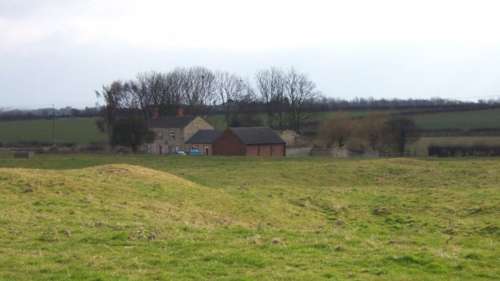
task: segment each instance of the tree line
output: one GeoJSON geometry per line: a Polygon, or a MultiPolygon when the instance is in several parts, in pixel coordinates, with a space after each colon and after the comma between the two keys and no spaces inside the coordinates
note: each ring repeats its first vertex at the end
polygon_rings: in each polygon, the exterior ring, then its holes
{"type": "Polygon", "coordinates": [[[71,107],[64,107],[62,108],[51,108],[27,109],[0,109],[0,120],[5,121],[43,119],[63,118],[72,117],[93,117],[98,116],[101,111],[98,107],[86,107],[82,109],[79,109],[71,107]]]}
{"type": "Polygon", "coordinates": [[[409,115],[417,113],[433,112],[440,111],[448,112],[449,111],[461,111],[485,109],[496,108],[500,107],[500,99],[482,99],[475,101],[465,101],[439,98],[423,99],[415,99],[411,98],[405,99],[396,98],[392,99],[361,98],[357,97],[351,100],[342,99],[333,97],[328,97],[322,96],[314,101],[307,110],[318,112],[323,112],[345,110],[391,110],[389,109],[405,110],[405,114],[409,115]]]}
{"type": "MultiPolygon", "coordinates": [[[[483,99],[475,101],[463,101],[438,98],[426,99],[396,99],[354,98],[349,100],[321,95],[319,91],[298,107],[295,94],[292,90],[289,98],[283,95],[284,91],[278,90],[287,84],[283,74],[285,71],[276,68],[260,71],[269,73],[269,79],[259,79],[258,74],[252,79],[242,79],[239,75],[225,72],[207,70],[214,75],[203,76],[204,84],[214,87],[210,77],[215,75],[219,91],[208,91],[210,99],[203,99],[204,95],[198,96],[196,92],[204,92],[196,89],[200,83],[185,83],[201,75],[193,75],[195,68],[180,68],[170,73],[149,72],[137,75],[136,79],[129,81],[115,81],[103,87],[99,94],[114,87],[125,89],[132,84],[142,86],[142,91],[149,94],[139,94],[143,104],[147,104],[148,96],[155,97],[150,103],[160,105],[164,115],[174,115],[176,104],[189,104],[197,109],[192,113],[209,114],[223,114],[228,124],[233,126],[259,124],[262,120],[254,115],[265,113],[272,108],[278,109],[278,111],[264,118],[267,125],[267,118],[271,119],[270,126],[277,128],[289,127],[293,128],[302,127],[303,120],[308,118],[308,113],[317,112],[369,110],[402,110],[399,115],[409,115],[426,113],[488,109],[498,108],[500,104],[500,99],[483,99]],[[267,83],[274,77],[279,77],[275,83],[267,83]],[[189,79],[179,79],[182,77],[192,77],[189,79]],[[265,98],[271,96],[275,97],[270,100],[265,98]],[[278,87],[269,87],[277,83],[278,87]],[[288,119],[283,117],[289,113],[288,119]],[[272,95],[265,94],[268,90],[272,95]],[[186,89],[181,92],[180,87],[186,89]],[[170,92],[178,94],[165,94],[170,92]],[[184,95],[189,97],[184,100],[184,95]],[[273,72],[279,74],[273,76],[273,72]]],[[[59,108],[20,109],[0,108],[0,120],[18,120],[64,118],[69,117],[93,117],[100,116],[105,106],[87,107],[83,109],[67,107],[59,108]]],[[[141,88],[135,87],[135,92],[141,88]]],[[[293,90],[294,87],[286,87],[293,90]]],[[[298,81],[292,79],[288,81],[298,81]]]]}
{"type": "Polygon", "coordinates": [[[125,115],[139,115],[146,121],[151,119],[152,109],[158,110],[160,114],[165,116],[174,115],[177,108],[181,107],[190,114],[207,114],[216,112],[223,113],[226,124],[230,126],[249,125],[259,125],[259,119],[251,116],[257,113],[265,113],[265,121],[267,125],[278,129],[291,128],[299,130],[304,121],[308,117],[306,106],[314,101],[320,94],[314,82],[304,73],[298,71],[293,68],[287,69],[272,68],[263,70],[257,72],[253,81],[244,78],[237,74],[224,71],[213,71],[204,67],[192,67],[188,68],[177,68],[167,73],[151,72],[138,74],[135,79],[126,81],[114,81],[108,85],[103,86],[102,90],[96,92],[97,96],[103,98],[106,123],[111,125],[115,119],[125,115]]]}

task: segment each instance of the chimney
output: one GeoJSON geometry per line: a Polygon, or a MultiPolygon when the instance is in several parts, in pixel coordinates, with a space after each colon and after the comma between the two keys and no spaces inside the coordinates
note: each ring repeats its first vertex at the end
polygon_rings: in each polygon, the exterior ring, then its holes
{"type": "Polygon", "coordinates": [[[154,120],[159,119],[160,115],[158,107],[154,107],[152,108],[152,112],[151,116],[152,120],[154,120]]]}
{"type": "Polygon", "coordinates": [[[184,115],[184,109],[182,107],[178,107],[180,108],[177,108],[176,117],[183,117],[184,115]]]}

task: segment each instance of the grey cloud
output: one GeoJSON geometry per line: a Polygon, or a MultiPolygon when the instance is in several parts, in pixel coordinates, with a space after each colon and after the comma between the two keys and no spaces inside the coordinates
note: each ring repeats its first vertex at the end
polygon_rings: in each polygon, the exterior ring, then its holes
{"type": "Polygon", "coordinates": [[[74,1],[54,0],[2,0],[0,3],[0,17],[7,18],[19,18],[28,17],[42,10],[47,9],[54,8],[52,7],[66,8],[72,5],[74,5],[74,1]]]}
{"type": "Polygon", "coordinates": [[[178,66],[204,65],[214,69],[222,69],[239,73],[252,79],[256,70],[270,66],[295,67],[309,74],[325,95],[342,98],[366,97],[387,98],[430,98],[436,96],[467,99],[473,97],[491,95],[492,91],[500,90],[499,72],[496,66],[500,63],[500,53],[492,49],[480,56],[473,56],[464,62],[465,55],[438,60],[433,57],[446,54],[434,54],[432,58],[425,59],[427,54],[409,46],[371,46],[330,49],[314,49],[292,50],[277,52],[231,52],[200,50],[187,50],[153,51],[115,46],[76,46],[63,45],[56,48],[50,40],[46,45],[23,55],[14,55],[5,59],[0,67],[0,84],[3,85],[2,102],[4,107],[35,107],[53,105],[90,106],[97,102],[93,91],[115,79],[131,79],[139,72],[154,70],[167,71],[178,66]]]}

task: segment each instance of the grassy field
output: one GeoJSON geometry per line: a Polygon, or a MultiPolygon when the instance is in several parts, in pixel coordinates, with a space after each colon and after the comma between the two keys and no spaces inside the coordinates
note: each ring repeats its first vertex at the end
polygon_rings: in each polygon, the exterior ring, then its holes
{"type": "Polygon", "coordinates": [[[433,160],[399,159],[365,160],[294,159],[158,157],[146,156],[38,155],[32,160],[16,160],[4,154],[0,159],[0,280],[443,280],[500,280],[500,186],[500,160],[433,160]]]}
{"type": "Polygon", "coordinates": [[[465,111],[453,112],[449,112],[420,114],[412,116],[419,128],[428,129],[447,129],[454,128],[466,130],[481,128],[500,128],[500,109],[490,109],[486,110],[465,111]]]}
{"type": "MultiPolygon", "coordinates": [[[[5,121],[0,121],[0,142],[5,143],[28,142],[41,142],[50,143],[53,141],[52,136],[52,120],[42,119],[39,120],[5,121]]],[[[68,143],[87,144],[93,142],[102,142],[106,140],[106,135],[98,131],[95,122],[96,118],[63,118],[61,119],[56,119],[54,129],[54,134],[56,142],[61,143],[68,143]]]]}

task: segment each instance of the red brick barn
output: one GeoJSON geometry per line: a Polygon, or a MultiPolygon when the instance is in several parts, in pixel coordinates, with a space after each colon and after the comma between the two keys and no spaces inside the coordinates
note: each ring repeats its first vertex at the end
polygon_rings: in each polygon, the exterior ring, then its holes
{"type": "Polygon", "coordinates": [[[270,128],[264,127],[239,127],[235,128],[229,128],[224,131],[222,135],[215,140],[212,146],[214,155],[235,155],[258,156],[276,156],[281,157],[286,155],[286,144],[280,136],[270,128]]]}

